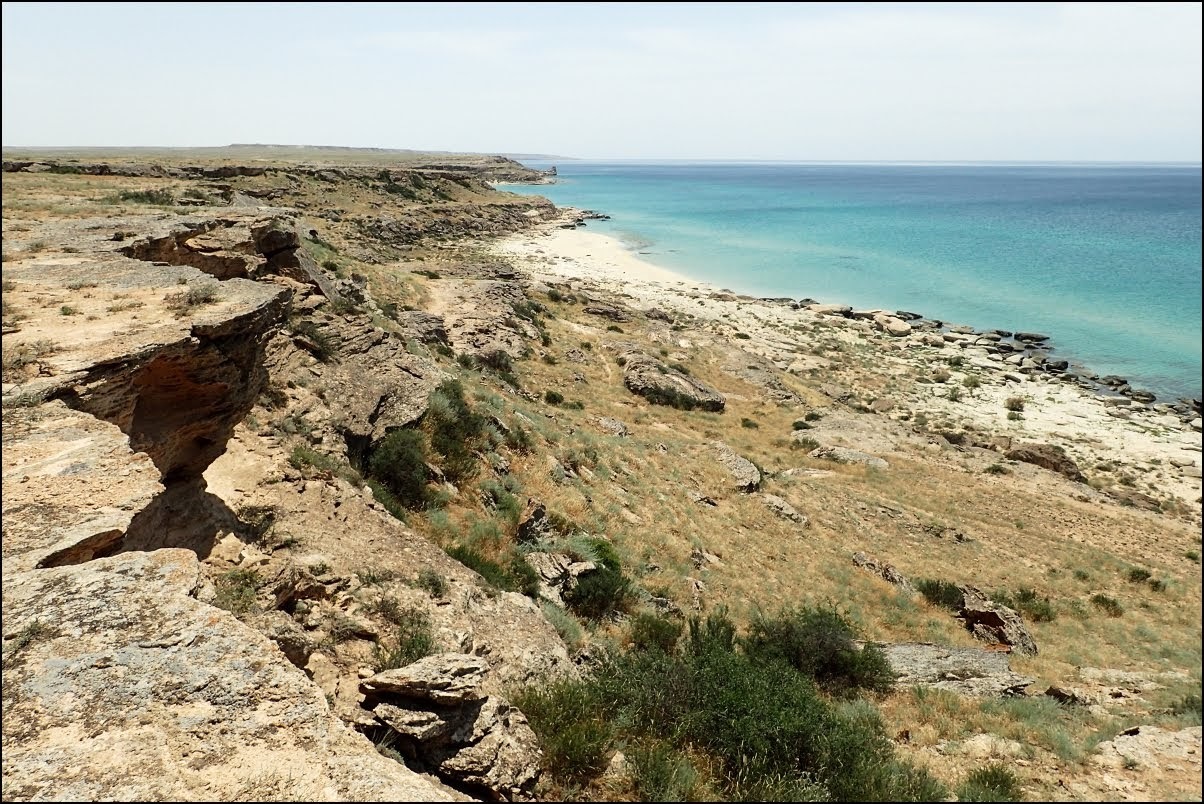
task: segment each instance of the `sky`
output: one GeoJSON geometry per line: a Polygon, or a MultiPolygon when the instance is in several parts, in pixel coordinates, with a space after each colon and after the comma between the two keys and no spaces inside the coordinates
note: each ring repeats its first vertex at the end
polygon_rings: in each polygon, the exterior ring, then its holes
{"type": "Polygon", "coordinates": [[[2,134],[4,146],[203,146],[245,143],[335,145],[602,158],[881,161],[1201,161],[1201,4],[1115,4],[57,4],[7,3],[3,4],[2,134]]]}

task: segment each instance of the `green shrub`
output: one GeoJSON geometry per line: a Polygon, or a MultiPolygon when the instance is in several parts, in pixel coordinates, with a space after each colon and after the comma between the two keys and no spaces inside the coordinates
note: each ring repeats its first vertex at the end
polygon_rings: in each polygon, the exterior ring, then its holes
{"type": "Polygon", "coordinates": [[[946,398],[956,402],[961,400],[962,396],[961,389],[955,386],[952,386],[947,389],[946,398]]]}
{"type": "Polygon", "coordinates": [[[545,402],[555,405],[561,404],[564,400],[563,395],[556,391],[552,390],[546,390],[544,396],[545,402]]]}
{"type": "Polygon", "coordinates": [[[545,618],[555,629],[570,651],[576,651],[584,641],[585,632],[581,624],[573,615],[554,603],[544,600],[541,605],[541,609],[545,618]]]}
{"type": "Polygon", "coordinates": [[[514,703],[526,716],[532,729],[539,738],[543,752],[543,767],[553,776],[571,783],[581,784],[606,769],[608,748],[613,734],[610,719],[605,717],[597,684],[591,680],[562,679],[537,687],[528,687],[514,696],[514,703]]]}
{"type": "Polygon", "coordinates": [[[792,439],[791,444],[792,449],[801,450],[809,452],[818,448],[820,444],[816,439],[807,437],[792,439]]]}
{"type": "Polygon", "coordinates": [[[991,595],[992,599],[1001,604],[1017,610],[1030,620],[1036,622],[1050,622],[1056,619],[1056,611],[1048,597],[1040,597],[1032,588],[1019,588],[1012,594],[1005,592],[997,592],[991,595]]]}
{"type": "Polygon", "coordinates": [[[755,429],[759,428],[759,424],[755,421],[746,417],[741,419],[741,426],[745,428],[751,429],[755,429]]]}
{"type": "Polygon", "coordinates": [[[608,325],[606,329],[610,332],[623,333],[622,328],[614,324],[610,324],[612,325],[608,325]]]}
{"type": "Polygon", "coordinates": [[[509,354],[502,349],[478,355],[475,362],[477,366],[489,369],[510,386],[517,388],[519,384],[518,379],[514,371],[513,361],[509,354]]]}
{"type": "Polygon", "coordinates": [[[930,604],[942,607],[955,612],[960,611],[963,600],[963,594],[958,590],[957,585],[946,581],[930,579],[921,579],[916,582],[916,588],[930,604]]]}
{"type": "Polygon", "coordinates": [[[812,429],[812,425],[807,421],[803,419],[799,419],[792,422],[792,430],[796,431],[803,430],[812,429]]]}
{"type": "Polygon", "coordinates": [[[407,509],[420,509],[427,501],[427,490],[428,474],[424,433],[415,430],[397,429],[386,435],[372,452],[367,463],[368,472],[372,478],[380,482],[391,495],[407,509]]]}
{"type": "Polygon", "coordinates": [[[1010,470],[1001,464],[997,463],[993,463],[984,470],[987,473],[998,475],[1010,474],[1010,470]]]}
{"type": "Polygon", "coordinates": [[[593,620],[599,620],[613,612],[624,610],[630,602],[631,590],[630,580],[621,572],[604,566],[579,576],[576,584],[564,597],[567,607],[578,615],[593,620]]]}
{"type": "Polygon", "coordinates": [[[823,414],[816,411],[808,411],[804,416],[804,420],[810,422],[819,420],[823,418],[823,414]]]}
{"type": "Polygon", "coordinates": [[[827,691],[838,694],[845,694],[864,689],[877,693],[889,692],[894,682],[894,675],[884,654],[877,646],[867,644],[861,650],[854,644],[857,634],[853,626],[833,608],[785,608],[774,617],[756,616],[743,643],[746,654],[764,660],[782,660],[814,680],[827,691]]]}
{"type": "Polygon", "coordinates": [[[1124,611],[1123,606],[1115,599],[1102,594],[1097,593],[1091,597],[1091,602],[1095,607],[1103,612],[1110,617],[1119,617],[1123,615],[1124,611]]]}
{"type": "Polygon", "coordinates": [[[1018,781],[1010,769],[999,763],[994,763],[970,772],[966,780],[956,789],[958,800],[968,802],[1014,802],[1022,800],[1018,781]]]}
{"type": "Polygon", "coordinates": [[[388,646],[377,644],[374,653],[378,671],[403,667],[435,652],[436,644],[429,615],[421,609],[410,607],[398,611],[391,619],[397,627],[394,643],[388,646]]]}
{"type": "Polygon", "coordinates": [[[629,638],[637,650],[657,650],[667,653],[673,653],[684,627],[679,623],[648,613],[641,613],[631,620],[629,626],[629,638]]]}
{"type": "Polygon", "coordinates": [[[668,364],[668,368],[687,376],[691,373],[688,367],[683,364],[676,362],[668,364]]]}
{"type": "Polygon", "coordinates": [[[562,293],[558,289],[554,288],[549,288],[547,295],[549,301],[556,302],[561,302],[564,298],[562,293]]]}
{"type": "Polygon", "coordinates": [[[1193,550],[1189,550],[1184,552],[1184,558],[1195,563],[1200,563],[1200,555],[1199,551],[1193,550]]]}
{"type": "Polygon", "coordinates": [[[694,399],[671,388],[664,388],[653,386],[644,389],[643,395],[646,400],[653,404],[667,406],[677,409],[689,411],[694,409],[697,405],[694,399]]]}
{"type": "Polygon", "coordinates": [[[688,758],[661,741],[635,745],[627,752],[626,756],[631,765],[631,777],[638,800],[644,802],[686,802],[700,800],[695,792],[699,782],[699,773],[688,758]]]}
{"type": "Polygon", "coordinates": [[[446,550],[447,554],[479,574],[490,586],[503,591],[517,591],[534,598],[538,596],[539,577],[535,570],[519,557],[515,556],[505,565],[489,558],[479,551],[470,547],[462,546],[454,546],[446,550]]]}
{"type": "Polygon", "coordinates": [[[433,597],[442,598],[447,592],[449,587],[445,577],[430,567],[424,567],[419,570],[416,582],[417,587],[424,590],[433,597]]]}
{"type": "Polygon", "coordinates": [[[479,468],[475,452],[483,448],[487,439],[488,423],[485,417],[471,409],[465,400],[461,383],[457,380],[446,380],[432,392],[423,424],[428,433],[431,449],[441,457],[441,468],[448,480],[457,483],[470,479],[479,468]]]}
{"type": "Polygon", "coordinates": [[[1127,577],[1130,582],[1137,583],[1143,583],[1149,580],[1151,576],[1151,572],[1143,568],[1130,568],[1127,574],[1127,577]]]}
{"type": "Polygon", "coordinates": [[[251,611],[256,605],[257,591],[262,579],[256,570],[234,569],[219,576],[216,580],[216,594],[212,604],[237,615],[251,611]]]}
{"type": "Polygon", "coordinates": [[[740,332],[733,333],[733,337],[737,339],[747,340],[752,337],[746,333],[740,332]]]}

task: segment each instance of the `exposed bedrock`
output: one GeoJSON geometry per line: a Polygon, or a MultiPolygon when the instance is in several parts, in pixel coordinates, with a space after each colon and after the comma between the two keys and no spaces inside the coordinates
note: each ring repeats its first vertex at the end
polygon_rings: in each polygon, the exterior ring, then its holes
{"type": "Polygon", "coordinates": [[[281,800],[285,797],[309,801],[350,800],[413,801],[454,800],[450,790],[378,754],[373,745],[333,717],[321,691],[262,634],[199,599],[208,594],[201,566],[191,551],[171,549],[115,556],[77,566],[5,574],[3,618],[4,637],[3,799],[8,800],[281,800]]]}
{"type": "Polygon", "coordinates": [[[284,317],[289,293],[284,289],[256,284],[260,289],[250,309],[214,324],[194,323],[188,336],[176,342],[149,346],[138,352],[88,367],[82,376],[56,392],[70,406],[117,425],[129,437],[131,449],[148,454],[158,468],[165,486],[197,479],[223,451],[234,427],[250,411],[267,375],[263,362],[266,341],[284,317]]]}

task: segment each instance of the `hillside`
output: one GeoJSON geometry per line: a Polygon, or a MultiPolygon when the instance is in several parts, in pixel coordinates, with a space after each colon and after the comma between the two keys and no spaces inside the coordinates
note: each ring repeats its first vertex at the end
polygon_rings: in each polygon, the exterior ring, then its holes
{"type": "Polygon", "coordinates": [[[1036,800],[1200,798],[1200,404],[1095,394],[1064,378],[1032,343],[802,300],[754,299],[697,283],[634,283],[588,229],[588,214],[495,190],[494,183],[548,178],[502,157],[297,150],[207,153],[4,153],[3,495],[4,799],[353,800],[776,798],[922,798],[1013,793],[1036,800]],[[779,757],[788,735],[808,750],[779,757]]]}

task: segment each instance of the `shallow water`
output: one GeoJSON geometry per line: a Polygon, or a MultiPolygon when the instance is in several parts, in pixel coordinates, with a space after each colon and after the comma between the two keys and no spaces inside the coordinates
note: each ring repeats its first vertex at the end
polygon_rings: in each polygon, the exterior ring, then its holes
{"type": "Polygon", "coordinates": [[[909,310],[953,323],[1051,334],[1056,354],[1102,374],[1120,374],[1164,397],[1201,395],[1201,170],[1199,166],[1077,165],[850,165],[759,163],[599,163],[559,162],[557,185],[507,188],[521,193],[545,195],[557,204],[594,209],[612,215],[612,221],[589,221],[588,228],[620,237],[649,261],[695,278],[753,295],[805,297],[863,307],[909,310]]]}

